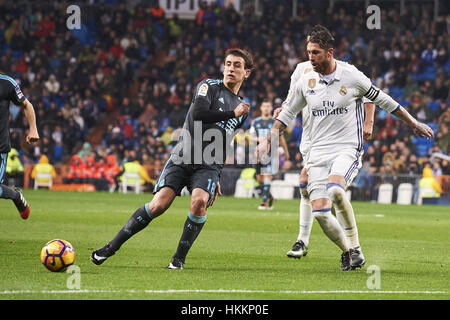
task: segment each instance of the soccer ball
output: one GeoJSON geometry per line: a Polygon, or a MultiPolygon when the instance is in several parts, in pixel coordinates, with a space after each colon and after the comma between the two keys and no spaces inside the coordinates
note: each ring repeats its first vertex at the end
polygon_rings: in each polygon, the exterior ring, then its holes
{"type": "Polygon", "coordinates": [[[45,244],[41,251],[41,256],[40,254],[42,264],[49,270],[53,272],[64,272],[68,267],[74,263],[75,257],[75,253],[73,248],[71,244],[64,240],[60,239],[52,240],[45,244]]]}

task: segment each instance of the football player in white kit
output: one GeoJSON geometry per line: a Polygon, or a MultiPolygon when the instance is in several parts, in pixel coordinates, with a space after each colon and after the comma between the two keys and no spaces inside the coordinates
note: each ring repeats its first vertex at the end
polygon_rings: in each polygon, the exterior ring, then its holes
{"type": "MultiPolygon", "coordinates": [[[[291,258],[300,258],[308,253],[309,238],[313,223],[313,217],[311,204],[307,189],[308,179],[306,166],[310,148],[309,129],[310,131],[309,112],[307,105],[302,111],[302,120],[303,132],[300,149],[304,165],[300,175],[300,193],[301,197],[299,211],[299,233],[297,239],[292,248],[287,252],[287,256],[291,258]]],[[[351,210],[349,214],[353,214],[351,203],[345,196],[340,203],[333,203],[338,221],[343,228],[349,242],[353,268],[361,267],[366,263],[360,247],[356,221],[353,228],[346,228],[342,218],[342,211],[345,210],[351,210]],[[344,207],[342,210],[338,207],[344,207]]],[[[362,101],[364,105],[365,113],[363,128],[363,138],[366,141],[371,139],[374,119],[375,106],[368,98],[363,97],[362,101]]],[[[291,78],[290,88],[287,99],[283,103],[284,106],[289,102],[293,88],[307,68],[312,68],[311,62],[307,61],[298,64],[291,78]]],[[[359,171],[359,166],[353,173],[347,182],[345,187],[348,188],[359,171]]],[[[281,107],[274,111],[274,118],[276,118],[283,108],[281,107]]],[[[361,152],[360,159],[362,159],[363,152],[361,152]]]]}
{"type": "Polygon", "coordinates": [[[432,129],[414,118],[401,106],[385,93],[373,85],[369,78],[352,65],[333,59],[334,40],[330,32],[324,27],[316,28],[317,32],[312,32],[307,42],[307,51],[312,68],[305,68],[302,75],[289,94],[288,101],[279,114],[265,142],[259,145],[258,152],[262,156],[269,152],[271,139],[279,140],[279,136],[286,126],[308,105],[311,129],[309,131],[310,149],[306,166],[308,178],[307,189],[311,203],[313,214],[327,237],[341,249],[341,270],[353,270],[349,243],[343,229],[355,228],[354,214],[347,208],[341,212],[343,228],[331,213],[331,202],[338,204],[336,208],[342,207],[344,203],[346,186],[360,165],[360,158],[363,148],[363,129],[364,113],[361,99],[365,97],[402,120],[411,127],[417,136],[430,138],[434,136],[432,129]]]}

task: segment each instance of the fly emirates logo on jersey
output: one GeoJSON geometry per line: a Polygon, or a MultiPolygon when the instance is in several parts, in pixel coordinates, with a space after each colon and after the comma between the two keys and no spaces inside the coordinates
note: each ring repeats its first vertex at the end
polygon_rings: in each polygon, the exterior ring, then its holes
{"type": "Polygon", "coordinates": [[[312,116],[317,117],[324,117],[332,115],[336,115],[337,116],[347,114],[349,110],[346,106],[342,107],[335,107],[335,101],[325,100],[323,101],[322,102],[322,106],[318,108],[316,107],[312,108],[311,111],[312,116]]]}

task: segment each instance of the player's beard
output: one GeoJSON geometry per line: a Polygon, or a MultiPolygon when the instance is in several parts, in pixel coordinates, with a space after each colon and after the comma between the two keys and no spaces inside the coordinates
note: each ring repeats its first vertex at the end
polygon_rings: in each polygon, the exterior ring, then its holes
{"type": "Polygon", "coordinates": [[[323,75],[325,71],[326,72],[327,71],[329,66],[329,62],[328,61],[324,61],[322,62],[317,64],[315,72],[316,71],[318,73],[323,75]]]}

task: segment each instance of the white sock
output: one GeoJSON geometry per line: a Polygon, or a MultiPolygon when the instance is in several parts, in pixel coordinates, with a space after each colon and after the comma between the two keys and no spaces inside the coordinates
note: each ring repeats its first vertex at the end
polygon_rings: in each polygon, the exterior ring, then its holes
{"type": "Polygon", "coordinates": [[[309,245],[309,241],[310,235],[314,220],[314,217],[312,213],[312,208],[308,193],[307,193],[306,189],[300,189],[301,193],[301,197],[299,211],[299,232],[297,240],[298,241],[302,240],[306,247],[309,245]]]}
{"type": "Polygon", "coordinates": [[[347,239],[342,228],[337,220],[331,213],[331,208],[325,208],[327,209],[313,210],[313,212],[315,217],[322,229],[326,236],[340,248],[344,252],[348,251],[349,247],[347,241],[347,239]]]}
{"type": "Polygon", "coordinates": [[[349,245],[351,248],[360,247],[359,236],[355,218],[353,209],[344,189],[340,185],[336,184],[328,184],[327,188],[330,199],[332,202],[336,212],[336,216],[340,224],[341,225],[348,240],[349,245]]]}

